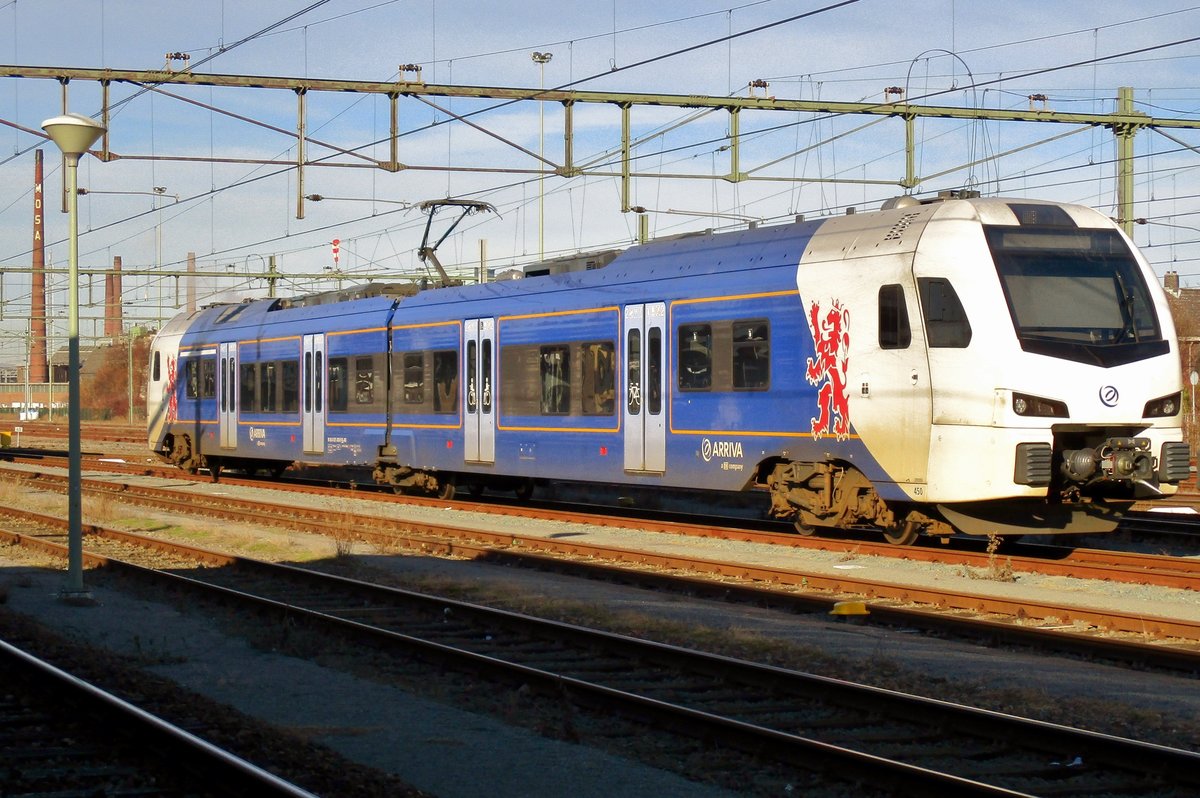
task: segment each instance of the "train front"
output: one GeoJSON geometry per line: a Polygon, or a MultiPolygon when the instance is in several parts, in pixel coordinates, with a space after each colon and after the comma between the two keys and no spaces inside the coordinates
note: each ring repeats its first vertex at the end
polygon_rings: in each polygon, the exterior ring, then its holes
{"type": "Polygon", "coordinates": [[[976,199],[949,203],[936,213],[920,242],[913,268],[919,280],[948,279],[962,298],[957,310],[934,292],[922,296],[928,326],[969,319],[971,345],[928,348],[932,394],[929,498],[955,527],[970,533],[1089,532],[1111,530],[1131,503],[1173,493],[1189,473],[1189,450],[1181,435],[1181,361],[1166,297],[1149,265],[1111,220],[1086,207],[1019,200],[976,199]]]}

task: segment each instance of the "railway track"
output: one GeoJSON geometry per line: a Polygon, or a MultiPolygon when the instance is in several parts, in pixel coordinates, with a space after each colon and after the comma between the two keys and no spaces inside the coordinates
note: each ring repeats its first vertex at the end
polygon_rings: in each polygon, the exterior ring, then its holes
{"type": "Polygon", "coordinates": [[[5,795],[87,796],[98,795],[170,795],[185,798],[215,798],[219,796],[271,796],[275,798],[316,798],[313,794],[279,778],[127,702],[80,679],[5,640],[0,640],[0,681],[4,686],[0,701],[0,722],[4,751],[0,790],[5,795]]]}
{"type": "MultiPolygon", "coordinates": [[[[476,558],[628,582],[686,593],[766,604],[804,613],[827,613],[842,599],[870,596],[868,619],[872,622],[1054,652],[1069,652],[1094,658],[1190,672],[1200,669],[1200,623],[1128,613],[964,592],[954,588],[924,588],[822,573],[710,560],[682,554],[666,554],[596,545],[553,535],[546,537],[502,531],[488,532],[475,522],[470,527],[327,510],[245,499],[102,480],[86,480],[85,491],[151,509],[253,524],[267,523],[329,536],[342,541],[367,541],[388,550],[402,548],[423,553],[476,558]],[[1091,626],[1091,631],[1077,630],[1074,621],[1091,626]]],[[[61,476],[24,474],[28,484],[60,492],[65,489],[61,476]]],[[[39,523],[65,529],[65,521],[46,518],[39,523]]],[[[109,538],[122,534],[105,530],[109,538]]]]}
{"type": "MultiPolygon", "coordinates": [[[[995,570],[1000,566],[1012,572],[1094,579],[1200,590],[1200,557],[1188,559],[1176,556],[1062,546],[1039,543],[1020,543],[1000,553],[986,550],[983,541],[957,540],[950,546],[936,544],[900,547],[872,540],[808,537],[737,526],[723,526],[638,516],[605,514],[602,508],[593,513],[521,504],[500,504],[406,496],[401,501],[387,491],[351,489],[302,481],[272,481],[265,487],[314,495],[345,497],[394,505],[398,500],[410,505],[443,508],[449,504],[458,509],[541,520],[581,523],[697,537],[776,545],[783,547],[868,556],[889,557],[979,569],[981,573],[995,570]]],[[[88,469],[169,479],[208,482],[207,478],[188,475],[174,468],[116,462],[108,458],[92,457],[85,463],[88,469]]],[[[1162,513],[1140,513],[1134,520],[1143,530],[1186,529],[1193,533],[1200,532],[1200,518],[1162,513]]],[[[263,481],[255,478],[223,477],[222,484],[264,488],[263,481]]],[[[17,460],[36,465],[38,459],[17,460]]]]}
{"type": "MultiPolygon", "coordinates": [[[[145,443],[147,439],[146,425],[132,425],[104,423],[81,423],[81,439],[91,442],[118,443],[145,443]]],[[[65,417],[61,423],[44,421],[17,421],[0,423],[0,430],[13,432],[14,446],[19,438],[23,444],[28,439],[41,439],[64,440],[70,437],[65,417]],[[15,431],[19,426],[20,432],[15,431]]]]}
{"type": "MultiPolygon", "coordinates": [[[[1200,790],[1200,754],[1133,741],[665,645],[292,567],[225,555],[126,534],[119,540],[87,539],[87,557],[102,578],[139,578],[191,603],[199,599],[251,607],[275,627],[311,626],[327,638],[467,672],[501,686],[539,693],[555,712],[588,713],[605,719],[615,713],[633,726],[606,729],[606,735],[644,734],[644,724],[670,733],[656,743],[692,748],[699,737],[709,747],[737,749],[743,754],[708,757],[730,771],[722,778],[735,780],[750,764],[745,756],[768,760],[790,784],[812,784],[811,771],[839,782],[852,772],[855,784],[893,794],[1014,795],[1087,794],[1113,796],[1159,794],[1163,789],[1200,790]]],[[[22,542],[52,550],[61,544],[22,536],[22,542]]]]}

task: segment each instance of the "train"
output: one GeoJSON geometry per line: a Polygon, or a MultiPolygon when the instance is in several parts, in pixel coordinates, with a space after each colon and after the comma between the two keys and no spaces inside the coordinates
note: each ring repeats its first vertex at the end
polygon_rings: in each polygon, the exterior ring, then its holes
{"type": "Polygon", "coordinates": [[[452,498],[455,491],[512,491],[527,499],[537,486],[566,485],[746,501],[804,534],[863,528],[905,545],[923,536],[1087,533],[1112,530],[1132,504],[1172,494],[1189,475],[1190,452],[1181,432],[1181,357],[1165,293],[1144,257],[1113,221],[1085,205],[966,195],[888,200],[879,210],[656,239],[536,276],[466,285],[375,283],[305,296],[245,300],[182,313],[163,325],[151,344],[147,391],[148,443],[154,453],[188,471],[230,469],[271,474],[322,465],[359,470],[397,491],[452,498]]]}

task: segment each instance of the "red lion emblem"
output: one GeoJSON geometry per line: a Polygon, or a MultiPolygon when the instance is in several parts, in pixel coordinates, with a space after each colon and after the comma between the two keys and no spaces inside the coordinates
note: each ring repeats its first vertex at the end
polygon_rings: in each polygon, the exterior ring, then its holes
{"type": "Polygon", "coordinates": [[[818,302],[811,303],[809,318],[810,331],[813,337],[814,356],[807,360],[806,380],[813,385],[819,385],[818,400],[819,416],[811,418],[811,430],[815,440],[832,433],[840,442],[849,436],[849,417],[847,376],[849,343],[849,314],[838,299],[834,299],[824,315],[818,302]]]}
{"type": "Polygon", "coordinates": [[[166,419],[168,423],[175,423],[178,419],[178,398],[176,392],[176,359],[172,357],[167,357],[167,385],[165,391],[167,399],[166,419]]]}

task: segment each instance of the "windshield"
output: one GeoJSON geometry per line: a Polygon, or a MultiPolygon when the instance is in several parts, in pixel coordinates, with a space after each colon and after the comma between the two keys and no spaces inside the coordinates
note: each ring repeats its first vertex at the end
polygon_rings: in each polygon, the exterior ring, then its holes
{"type": "Polygon", "coordinates": [[[1148,286],[1128,246],[1115,230],[1094,230],[1023,226],[1019,227],[986,227],[985,231],[1018,337],[1025,351],[1112,366],[1165,353],[1169,348],[1163,338],[1148,286]]]}

